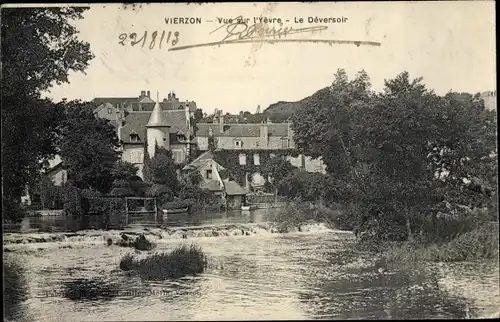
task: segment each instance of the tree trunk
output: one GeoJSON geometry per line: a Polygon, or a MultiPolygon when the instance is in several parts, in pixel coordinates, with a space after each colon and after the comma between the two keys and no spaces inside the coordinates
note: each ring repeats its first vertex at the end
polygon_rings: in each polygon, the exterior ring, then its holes
{"type": "Polygon", "coordinates": [[[407,240],[409,241],[413,241],[413,237],[411,229],[410,220],[408,214],[406,217],[406,221],[407,235],[408,233],[407,240]]]}

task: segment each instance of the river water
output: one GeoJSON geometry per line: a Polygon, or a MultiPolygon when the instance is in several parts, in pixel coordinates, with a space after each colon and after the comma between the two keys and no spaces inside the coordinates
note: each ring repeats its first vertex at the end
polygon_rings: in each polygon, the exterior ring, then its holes
{"type": "MultiPolygon", "coordinates": [[[[383,319],[484,317],[498,311],[500,305],[499,274],[498,263],[470,263],[425,265],[420,267],[384,267],[376,264],[376,255],[352,250],[353,237],[351,233],[331,230],[320,224],[304,225],[301,230],[284,234],[275,233],[264,221],[263,210],[250,213],[211,214],[183,220],[181,216],[173,219],[171,229],[134,227],[127,230],[143,232],[158,245],[152,252],[168,251],[182,244],[200,245],[208,257],[209,266],[200,276],[151,283],[119,269],[120,258],[129,253],[139,257],[147,254],[114,245],[106,246],[106,239],[119,239],[121,231],[85,231],[74,234],[51,232],[8,233],[4,235],[5,262],[15,268],[16,278],[11,286],[10,301],[6,307],[7,319],[21,321],[194,320],[315,319],[383,319]],[[76,288],[96,290],[93,294],[74,296],[76,288]]],[[[25,228],[32,228],[29,223],[24,223],[25,228]]],[[[37,227],[43,219],[37,218],[37,227]]]]}

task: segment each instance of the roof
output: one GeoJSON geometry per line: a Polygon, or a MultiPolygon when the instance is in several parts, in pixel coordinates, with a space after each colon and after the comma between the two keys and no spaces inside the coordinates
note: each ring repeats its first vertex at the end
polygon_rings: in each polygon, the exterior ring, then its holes
{"type": "MultiPolygon", "coordinates": [[[[139,143],[144,142],[144,137],[146,128],[146,124],[148,123],[151,113],[152,112],[146,111],[133,111],[128,114],[125,118],[125,125],[121,129],[121,135],[122,141],[130,143],[130,134],[134,131],[138,133],[139,139],[139,143]]],[[[184,110],[173,110],[171,111],[163,111],[167,120],[171,125],[170,129],[170,133],[176,135],[179,130],[185,131],[188,130],[186,122],[186,116],[184,110]]]]}
{"type": "Polygon", "coordinates": [[[201,185],[201,189],[205,189],[211,191],[222,191],[222,189],[220,186],[219,181],[215,180],[211,180],[201,185]]]}
{"type": "Polygon", "coordinates": [[[158,102],[157,101],[153,110],[150,115],[148,122],[146,126],[149,127],[163,127],[167,126],[169,127],[171,126],[166,117],[166,116],[158,102]]]}
{"type": "MultiPolygon", "coordinates": [[[[164,100],[164,101],[159,102],[163,110],[180,110],[178,109],[184,110],[186,105],[190,106],[189,107],[190,112],[194,112],[197,108],[196,103],[194,102],[186,102],[172,101],[168,101],[164,100]]],[[[148,102],[138,102],[136,99],[136,102],[131,103],[132,107],[132,109],[137,111],[139,110],[148,111],[152,111],[155,105],[154,101],[148,102]],[[141,109],[139,109],[139,104],[141,105],[141,109]]]]}
{"type": "MultiPolygon", "coordinates": [[[[208,137],[209,135],[209,129],[212,128],[213,135],[216,137],[260,137],[260,128],[262,124],[258,123],[244,124],[224,124],[224,131],[225,132],[221,133],[219,123],[197,123],[196,126],[198,129],[195,136],[208,137]]],[[[288,136],[288,123],[272,123],[270,124],[265,124],[268,128],[268,136],[284,137],[288,136]]]]}
{"type": "MultiPolygon", "coordinates": [[[[114,106],[122,104],[125,105],[132,105],[134,110],[139,110],[138,106],[140,102],[142,110],[148,111],[152,111],[155,104],[154,100],[147,97],[122,97],[124,98],[116,97],[97,97],[92,100],[98,106],[108,102],[114,106]]],[[[183,109],[188,104],[190,112],[196,111],[197,107],[196,102],[192,101],[180,101],[168,100],[164,99],[160,104],[164,110],[170,110],[183,109]]]]}
{"type": "Polygon", "coordinates": [[[138,101],[138,97],[126,97],[122,98],[114,97],[97,97],[93,99],[93,102],[99,105],[106,103],[108,103],[112,104],[116,106],[118,104],[126,104],[138,101]]]}
{"type": "Polygon", "coordinates": [[[224,182],[224,187],[227,194],[228,195],[246,195],[247,193],[247,191],[238,184],[238,183],[234,181],[230,181],[228,182],[224,182]]]}
{"type": "Polygon", "coordinates": [[[207,151],[203,153],[198,157],[187,165],[186,164],[185,168],[192,167],[198,167],[202,165],[207,161],[213,159],[213,154],[209,151],[207,151]]]}

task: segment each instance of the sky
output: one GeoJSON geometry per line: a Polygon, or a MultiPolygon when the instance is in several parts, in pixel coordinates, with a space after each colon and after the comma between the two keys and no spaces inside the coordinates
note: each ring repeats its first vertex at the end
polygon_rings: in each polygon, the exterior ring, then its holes
{"type": "MultiPolygon", "coordinates": [[[[173,90],[180,100],[196,101],[198,107],[209,113],[217,108],[232,113],[243,111],[255,112],[258,105],[264,109],[277,101],[297,101],[330,84],[337,69],[344,68],[350,77],[363,68],[370,76],[374,91],[382,90],[385,79],[393,78],[406,69],[412,78],[423,77],[425,84],[439,94],[444,94],[450,90],[473,93],[496,89],[495,16],[494,1],[448,1],[444,2],[392,2],[380,3],[360,2],[338,3],[291,3],[145,4],[140,8],[122,8],[117,4],[92,4],[81,20],[74,23],[80,32],[79,38],[88,42],[95,56],[85,74],[71,72],[69,78],[70,83],[53,87],[47,95],[57,101],[63,98],[89,100],[95,97],[137,97],[141,90],[150,90],[154,100],[158,90],[160,100],[173,90]],[[175,47],[211,42],[221,41],[227,33],[223,29],[210,33],[221,25],[216,18],[232,18],[239,16],[252,19],[248,25],[253,24],[253,17],[282,18],[284,27],[302,28],[314,26],[327,26],[327,30],[288,35],[286,39],[318,39],[380,42],[379,46],[294,42],[269,44],[265,43],[228,44],[171,51],[172,44],[148,49],[149,39],[145,47],[119,44],[119,34],[137,32],[139,39],[146,30],[149,34],[156,30],[178,32],[179,40],[175,47]],[[202,24],[165,24],[165,18],[200,17],[202,24]],[[307,23],[308,17],[346,17],[345,23],[307,23]],[[297,19],[303,18],[306,23],[293,23],[297,19]]],[[[278,24],[268,23],[267,27],[280,28],[278,24]]]]}

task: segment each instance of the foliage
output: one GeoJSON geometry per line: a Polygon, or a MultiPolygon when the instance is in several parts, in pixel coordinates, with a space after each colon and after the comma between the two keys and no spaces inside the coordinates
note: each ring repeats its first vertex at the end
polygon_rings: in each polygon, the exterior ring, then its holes
{"type": "Polygon", "coordinates": [[[113,188],[110,193],[112,196],[123,197],[129,197],[134,196],[134,192],[130,189],[126,188],[113,188]]]}
{"type": "Polygon", "coordinates": [[[64,202],[64,186],[56,186],[50,178],[45,176],[41,178],[39,185],[39,190],[42,208],[43,209],[62,209],[64,202]]]}
{"type": "Polygon", "coordinates": [[[475,229],[460,235],[456,238],[444,244],[432,244],[426,245],[407,243],[401,245],[397,245],[389,249],[384,256],[384,259],[390,262],[404,263],[431,262],[443,262],[472,261],[480,259],[492,259],[498,261],[499,256],[498,241],[498,225],[494,225],[490,224],[485,224],[475,229]]]}
{"type": "Polygon", "coordinates": [[[275,188],[279,187],[282,181],[289,175],[294,172],[296,168],[289,162],[280,157],[276,157],[272,158],[266,158],[262,164],[261,170],[261,174],[265,177],[271,177],[271,183],[275,188]]]}
{"type": "MultiPolygon", "coordinates": [[[[64,168],[68,170],[68,179],[71,179],[75,185],[82,189],[86,189],[91,188],[106,193],[110,190],[113,180],[113,173],[117,171],[116,164],[119,159],[120,154],[117,149],[120,145],[114,128],[107,119],[96,118],[93,113],[92,109],[88,107],[86,103],[78,102],[69,102],[67,105],[67,114],[66,119],[61,125],[60,155],[63,161],[64,168]]],[[[123,163],[119,163],[120,168],[123,163]]]]}
{"type": "Polygon", "coordinates": [[[424,221],[440,212],[456,212],[461,206],[476,207],[491,204],[492,187],[498,170],[494,159],[496,155],[496,112],[486,111],[478,96],[450,93],[442,97],[436,95],[422,84],[422,78],[411,80],[407,72],[402,73],[394,79],[385,81],[385,87],[382,93],[371,93],[369,77],[362,70],[352,81],[348,80],[345,71],[339,70],[332,85],[314,94],[304,107],[300,108],[293,117],[294,140],[298,143],[298,151],[314,157],[321,156],[327,166],[327,171],[335,177],[328,180],[335,183],[337,191],[346,191],[345,197],[337,194],[337,199],[352,203],[353,219],[357,232],[369,231],[369,238],[380,240],[407,240],[421,233],[424,221]],[[463,178],[471,179],[480,177],[481,193],[474,192],[471,185],[464,184],[463,178]]]}
{"type": "Polygon", "coordinates": [[[300,201],[304,201],[313,202],[322,200],[324,187],[326,186],[326,176],[320,173],[310,173],[304,170],[298,169],[294,169],[293,171],[278,181],[278,189],[281,195],[287,196],[288,198],[300,201]]]}
{"type": "MultiPolygon", "coordinates": [[[[246,175],[250,177],[255,173],[261,173],[264,169],[264,165],[271,159],[277,158],[278,159],[283,158],[286,156],[294,154],[295,150],[291,149],[275,150],[271,152],[276,156],[272,157],[270,150],[231,150],[221,149],[214,151],[213,150],[214,160],[227,170],[227,177],[237,182],[241,185],[245,185],[246,175]],[[240,165],[239,155],[244,153],[247,157],[246,165],[240,165]],[[253,153],[259,153],[260,159],[260,165],[254,165],[253,153]]],[[[293,167],[289,162],[288,164],[293,167]]]]}
{"type": "Polygon", "coordinates": [[[143,148],[144,152],[143,165],[143,169],[142,169],[144,181],[150,183],[148,182],[152,182],[151,172],[150,167],[151,162],[151,158],[148,151],[147,146],[147,140],[146,138],[144,144],[143,148]]]}
{"type": "Polygon", "coordinates": [[[197,275],[204,272],[207,265],[206,256],[200,247],[193,245],[189,246],[183,245],[178,247],[169,253],[157,253],[150,255],[146,258],[138,260],[133,259],[132,255],[127,255],[120,261],[120,268],[123,270],[133,270],[138,272],[140,277],[147,280],[163,280],[171,278],[180,278],[189,275],[197,275]]]}
{"type": "Polygon", "coordinates": [[[68,81],[67,76],[70,71],[84,71],[93,57],[89,49],[89,44],[76,39],[77,30],[69,21],[82,18],[82,13],[88,8],[78,7],[44,8],[3,8],[1,32],[2,44],[2,107],[1,111],[2,125],[2,172],[3,188],[2,199],[4,220],[18,221],[23,217],[19,203],[27,185],[32,185],[44,163],[56,153],[57,124],[63,116],[63,107],[46,99],[41,99],[39,95],[54,83],[60,84],[68,81]]]}
{"type": "Polygon", "coordinates": [[[170,186],[159,184],[152,184],[148,190],[146,192],[146,196],[149,197],[156,198],[158,203],[158,204],[162,204],[166,202],[172,201],[174,197],[174,192],[168,187],[170,186]]]}
{"type": "Polygon", "coordinates": [[[177,168],[172,157],[172,151],[164,149],[157,146],[155,154],[153,158],[151,158],[149,166],[151,173],[151,182],[157,184],[164,185],[172,191],[176,191],[178,185],[177,180],[177,174],[176,170],[177,168]]]}
{"type": "Polygon", "coordinates": [[[8,259],[4,257],[3,267],[4,295],[4,300],[5,318],[9,320],[17,320],[16,312],[19,305],[27,299],[28,283],[26,276],[25,268],[19,263],[18,259],[12,258],[8,259]]]}
{"type": "Polygon", "coordinates": [[[65,187],[64,198],[64,207],[63,205],[64,213],[68,216],[78,216],[83,215],[87,213],[88,209],[84,209],[82,191],[77,187],[68,182],[65,187]]]}
{"type": "Polygon", "coordinates": [[[125,161],[119,160],[114,164],[111,173],[114,180],[130,180],[135,176],[137,175],[137,171],[138,171],[137,167],[131,163],[125,161]]]}

